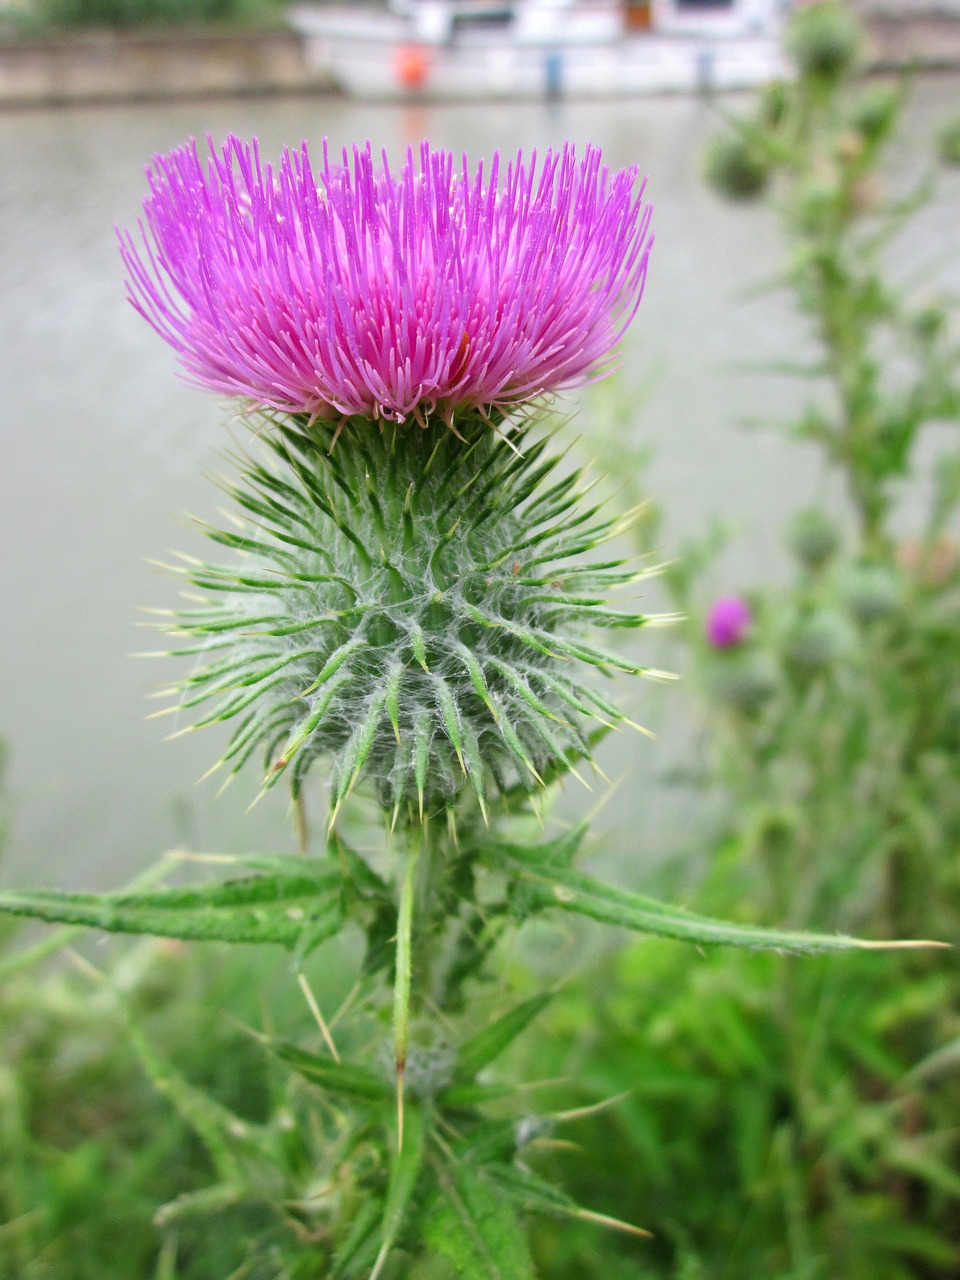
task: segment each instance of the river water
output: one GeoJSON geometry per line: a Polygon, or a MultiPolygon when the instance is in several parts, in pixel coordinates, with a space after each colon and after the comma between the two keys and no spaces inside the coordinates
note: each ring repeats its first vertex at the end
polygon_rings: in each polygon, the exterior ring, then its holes
{"type": "MultiPolygon", "coordinates": [[[[816,497],[836,504],[836,489],[810,450],[775,433],[746,430],[744,420],[787,415],[798,389],[771,377],[745,376],[733,366],[796,353],[805,332],[780,294],[745,301],[747,288],[773,275],[783,259],[776,221],[767,210],[724,206],[704,189],[696,173],[700,147],[717,122],[718,106],[688,96],[618,103],[422,108],[360,106],[333,99],[239,100],[0,115],[0,730],[11,751],[4,801],[10,825],[4,880],[100,888],[119,884],[174,844],[217,850],[290,847],[284,802],[278,795],[246,814],[257,784],[253,772],[218,798],[216,782],[195,783],[218,754],[217,729],[165,743],[163,721],[145,720],[147,692],[169,675],[164,661],[129,656],[157,642],[138,627],[140,607],[174,605],[177,587],[147,562],[175,548],[202,555],[204,547],[185,512],[214,518],[221,497],[209,478],[220,468],[229,408],[177,381],[173,356],[125,302],[113,227],[137,218],[146,159],[192,135],[257,134],[268,157],[285,144],[327,136],[335,147],[368,138],[394,155],[422,139],[479,157],[573,139],[599,143],[610,165],[639,164],[650,176],[657,240],[644,301],[625,346],[616,400],[623,409],[624,444],[653,451],[642,483],[665,509],[663,552],[669,554],[717,515],[733,523],[737,535],[714,575],[718,592],[783,572],[779,532],[790,510],[816,497]]],[[[656,783],[676,742],[672,696],[639,709],[667,725],[666,745],[617,739],[605,761],[625,782],[601,821],[624,858],[648,859],[675,840],[690,815],[656,783]]],[[[899,271],[932,262],[936,273],[960,291],[960,176],[949,174],[895,261],[899,271]]],[[[920,81],[899,165],[916,173],[919,144],[957,103],[960,81],[950,76],[920,81]]],[[[585,413],[576,426],[587,442],[596,426],[585,413]]]]}

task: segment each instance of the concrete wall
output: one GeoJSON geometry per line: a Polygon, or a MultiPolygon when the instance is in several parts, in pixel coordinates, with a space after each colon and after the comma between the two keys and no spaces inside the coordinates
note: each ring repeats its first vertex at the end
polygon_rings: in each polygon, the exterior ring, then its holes
{"type": "Polygon", "coordinates": [[[877,68],[895,68],[910,65],[929,68],[960,68],[960,10],[956,14],[879,12],[866,16],[870,63],[877,68]]]}
{"type": "Polygon", "coordinates": [[[282,30],[274,32],[117,33],[109,32],[78,33],[49,39],[0,41],[0,106],[96,101],[149,99],[216,94],[287,92],[330,88],[329,84],[307,71],[298,35],[282,30]]]}

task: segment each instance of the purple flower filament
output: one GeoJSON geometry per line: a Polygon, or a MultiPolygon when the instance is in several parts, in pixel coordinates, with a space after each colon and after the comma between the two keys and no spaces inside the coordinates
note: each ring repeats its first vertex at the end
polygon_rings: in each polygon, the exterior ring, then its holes
{"type": "Polygon", "coordinates": [[[395,179],[384,156],[376,169],[369,144],[333,165],[324,144],[322,166],[315,178],[305,146],[284,152],[276,169],[261,163],[258,145],[231,137],[204,162],[194,141],[152,162],[139,245],[129,233],[120,234],[131,302],[176,352],[190,381],[263,407],[321,417],[454,422],[456,414],[475,410],[487,415],[539,399],[609,372],[611,352],[640,304],[651,246],[650,213],[635,167],[610,175],[594,146],[578,158],[573,147],[507,163],[501,180],[500,156],[494,155],[488,178],[422,143],[418,166],[411,149],[395,179]]]}

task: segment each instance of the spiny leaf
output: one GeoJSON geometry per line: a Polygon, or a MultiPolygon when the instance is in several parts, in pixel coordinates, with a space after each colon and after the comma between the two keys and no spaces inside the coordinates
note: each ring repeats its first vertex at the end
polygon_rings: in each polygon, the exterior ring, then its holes
{"type": "Polygon", "coordinates": [[[520,698],[541,715],[554,720],[561,719],[539,699],[520,674],[511,665],[491,656],[488,660],[491,666],[499,672],[520,698]]]}
{"type": "Polygon", "coordinates": [[[332,1093],[367,1102],[378,1102],[390,1100],[394,1093],[388,1081],[361,1066],[313,1054],[285,1041],[268,1041],[268,1046],[278,1058],[306,1079],[332,1093]]]}
{"type": "Polygon", "coordinates": [[[369,1259],[371,1264],[376,1251],[381,1208],[377,1200],[368,1196],[360,1205],[351,1223],[346,1236],[335,1253],[330,1274],[330,1280],[340,1280],[347,1272],[349,1267],[354,1275],[365,1257],[369,1259]]]}
{"type": "Polygon", "coordinates": [[[516,1083],[480,1083],[472,1081],[467,1083],[453,1084],[444,1089],[440,1097],[445,1108],[458,1109],[463,1108],[471,1110],[483,1104],[513,1096],[519,1092],[516,1083]]]}
{"type": "Polygon", "coordinates": [[[483,848],[484,856],[502,869],[511,871],[530,887],[543,907],[550,906],[636,931],[704,944],[708,943],[796,953],[828,953],[859,949],[880,949],[943,945],[929,942],[886,942],[868,941],[846,936],[781,930],[714,920],[631,892],[606,885],[585,874],[558,864],[532,866],[529,859],[505,851],[505,847],[488,844],[483,848]]]}
{"type": "Polygon", "coordinates": [[[463,745],[466,768],[485,822],[487,818],[484,778],[484,766],[477,737],[471,725],[466,722],[463,726],[463,745]]]}
{"type": "Polygon", "coordinates": [[[525,1236],[515,1213],[502,1196],[498,1196],[481,1176],[468,1166],[459,1163],[444,1181],[444,1196],[436,1198],[425,1216],[423,1231],[426,1246],[452,1264],[456,1275],[464,1280],[536,1280],[525,1236]]]}
{"type": "Polygon", "coordinates": [[[411,646],[415,659],[425,672],[428,671],[426,656],[426,647],[424,634],[422,628],[416,623],[411,623],[409,629],[411,646]]]}
{"type": "Polygon", "coordinates": [[[509,1045],[538,1015],[553,997],[549,994],[542,994],[531,998],[521,1003],[463,1044],[458,1052],[456,1073],[458,1081],[473,1079],[481,1070],[503,1052],[509,1045]]]}
{"type": "Polygon", "coordinates": [[[179,888],[140,894],[102,895],[25,890],[0,891],[0,911],[47,921],[83,925],[112,932],[146,934],[183,939],[279,944],[306,953],[339,930],[343,915],[340,875],[333,873],[321,881],[313,875],[271,874],[186,889],[179,888]]]}
{"type": "Polygon", "coordinates": [[[244,1184],[226,1182],[184,1193],[160,1207],[154,1215],[154,1226],[167,1227],[186,1218],[195,1217],[208,1218],[212,1215],[234,1207],[252,1198],[251,1188],[244,1184]]]}
{"type": "Polygon", "coordinates": [[[595,1223],[633,1236],[650,1237],[651,1233],[630,1223],[582,1207],[560,1189],[529,1171],[516,1165],[505,1165],[501,1163],[492,1163],[484,1166],[484,1173],[493,1184],[523,1210],[558,1216],[570,1217],[595,1223]]]}
{"type": "Polygon", "coordinates": [[[252,1160],[264,1170],[271,1168],[276,1157],[269,1128],[245,1121],[207,1093],[191,1084],[168,1063],[163,1061],[134,1023],[128,1018],[128,1033],[135,1049],[158,1091],[169,1099],[180,1116],[191,1128],[206,1148],[220,1180],[233,1187],[242,1187],[249,1183],[244,1169],[252,1160]]]}
{"type": "MultiPolygon", "coordinates": [[[[284,747],[280,757],[273,765],[271,772],[263,784],[268,788],[274,784],[277,778],[287,767],[321,723],[331,702],[343,684],[350,679],[349,672],[342,671],[329,680],[323,692],[313,704],[309,715],[296,727],[296,731],[284,747]]],[[[258,735],[259,742],[262,735],[258,735]]]]}
{"type": "Polygon", "coordinates": [[[511,754],[520,766],[524,767],[540,785],[543,785],[543,780],[537,771],[519,736],[505,714],[501,711],[497,726],[503,740],[511,754]]]}

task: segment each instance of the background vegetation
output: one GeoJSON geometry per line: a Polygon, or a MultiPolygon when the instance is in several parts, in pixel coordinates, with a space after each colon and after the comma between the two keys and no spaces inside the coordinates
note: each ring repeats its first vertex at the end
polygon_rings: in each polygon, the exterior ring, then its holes
{"type": "Polygon", "coordinates": [[[28,0],[0,14],[0,35],[7,28],[15,34],[38,35],[51,31],[90,28],[113,28],[124,30],[160,27],[195,27],[208,25],[277,26],[283,21],[283,0],[28,0]]]}

